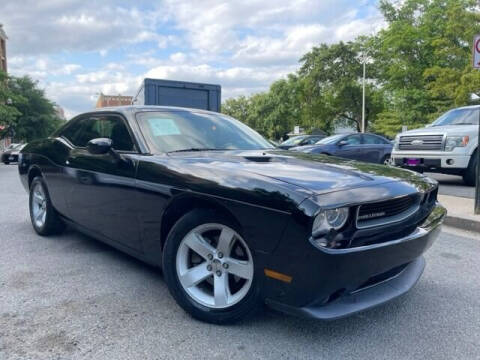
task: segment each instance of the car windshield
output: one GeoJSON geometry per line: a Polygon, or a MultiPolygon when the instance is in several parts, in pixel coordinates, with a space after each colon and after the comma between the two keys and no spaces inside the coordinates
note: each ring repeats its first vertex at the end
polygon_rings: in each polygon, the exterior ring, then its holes
{"type": "Polygon", "coordinates": [[[275,148],[258,133],[239,121],[227,116],[220,114],[184,111],[140,112],[136,117],[147,142],[153,153],[160,153],[182,151],[221,150],[243,150],[270,149],[275,148]]]}
{"type": "Polygon", "coordinates": [[[455,109],[451,110],[440,116],[437,120],[432,123],[432,126],[460,125],[478,125],[479,121],[479,109],[469,108],[465,108],[461,109],[455,109]]]}
{"type": "Polygon", "coordinates": [[[285,141],[280,144],[281,146],[284,145],[290,146],[291,145],[296,145],[300,143],[300,142],[308,136],[305,135],[303,136],[297,136],[290,138],[289,139],[285,141]]]}
{"type": "Polygon", "coordinates": [[[343,137],[346,135],[340,134],[338,135],[333,135],[320,140],[315,144],[331,144],[335,143],[343,137]]]}

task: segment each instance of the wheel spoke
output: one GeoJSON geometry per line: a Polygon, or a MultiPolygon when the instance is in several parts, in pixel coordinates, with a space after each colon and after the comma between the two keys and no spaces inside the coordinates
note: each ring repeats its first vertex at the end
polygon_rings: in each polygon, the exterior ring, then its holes
{"type": "Polygon", "coordinates": [[[44,199],[43,198],[39,192],[34,192],[34,200],[38,203],[42,203],[44,199]]]}
{"type": "Polygon", "coordinates": [[[230,253],[231,247],[234,237],[235,234],[233,230],[229,228],[223,228],[220,234],[217,246],[217,251],[223,253],[227,257],[230,253]]]}
{"type": "Polygon", "coordinates": [[[193,232],[188,235],[188,236],[185,240],[185,244],[191,249],[205,259],[208,260],[208,254],[210,254],[214,253],[215,249],[200,235],[197,233],[193,232]]]}
{"type": "Polygon", "coordinates": [[[183,286],[188,288],[196,285],[212,275],[206,268],[206,266],[203,262],[203,264],[198,265],[190,269],[184,274],[180,276],[180,282],[181,282],[183,286]]]}
{"type": "Polygon", "coordinates": [[[46,212],[45,209],[40,209],[36,215],[35,218],[36,223],[37,221],[41,221],[43,224],[44,219],[43,216],[44,216],[46,212]]]}
{"type": "Polygon", "coordinates": [[[253,276],[253,266],[246,261],[239,260],[231,258],[229,258],[224,261],[228,264],[228,270],[227,270],[230,274],[235,275],[241,278],[250,280],[253,276]]]}
{"type": "Polygon", "coordinates": [[[226,273],[222,273],[221,276],[218,276],[214,275],[214,298],[215,306],[224,306],[228,304],[229,290],[228,280],[228,276],[226,273]]]}

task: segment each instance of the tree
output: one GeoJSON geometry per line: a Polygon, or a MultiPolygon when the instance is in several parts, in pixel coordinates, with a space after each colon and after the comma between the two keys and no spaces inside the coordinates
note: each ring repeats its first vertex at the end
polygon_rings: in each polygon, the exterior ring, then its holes
{"type": "Polygon", "coordinates": [[[4,72],[0,71],[0,138],[5,137],[11,130],[16,123],[18,118],[21,114],[12,104],[15,102],[21,100],[8,88],[8,76],[4,72]]]}
{"type": "Polygon", "coordinates": [[[380,0],[380,8],[387,26],[374,36],[362,36],[350,42],[341,42],[329,45],[321,43],[300,58],[301,66],[298,72],[274,83],[268,92],[241,99],[237,106],[243,106],[239,116],[249,125],[269,136],[277,136],[285,129],[292,130],[293,125],[300,125],[308,131],[318,128],[330,133],[338,123],[347,123],[353,125],[359,130],[362,116],[362,63],[359,56],[367,53],[366,115],[367,129],[393,137],[405,125],[412,129],[429,123],[441,113],[451,108],[468,104],[470,92],[480,93],[480,73],[471,67],[471,42],[474,34],[480,33],[480,15],[476,0],[414,0],[396,1],[380,0]]]}
{"type": "Polygon", "coordinates": [[[380,7],[388,26],[374,37],[370,43],[379,72],[378,81],[389,95],[389,105],[377,118],[375,128],[390,135],[396,134],[402,126],[419,127],[429,123],[441,113],[453,107],[468,104],[468,91],[479,91],[479,75],[471,69],[471,41],[474,34],[480,31],[480,17],[475,9],[476,1],[472,0],[407,0],[400,4],[382,0],[380,7]]]}
{"type": "Polygon", "coordinates": [[[38,83],[27,76],[18,78],[16,77],[8,77],[7,84],[8,92],[11,96],[12,101],[10,106],[16,110],[16,116],[10,118],[7,124],[9,129],[14,131],[15,139],[26,141],[28,142],[35,139],[46,137],[62,125],[63,121],[56,114],[54,104],[46,98],[43,90],[38,87],[38,83]]]}
{"type": "MultiPolygon", "coordinates": [[[[311,113],[311,117],[325,116],[329,121],[322,126],[332,128],[333,122],[338,120],[352,123],[360,132],[362,115],[362,80],[363,66],[360,59],[363,43],[361,38],[359,41],[329,45],[323,44],[318,47],[315,47],[301,58],[302,65],[298,74],[304,78],[312,98],[309,102],[315,105],[316,110],[311,113]]],[[[378,112],[382,110],[383,104],[381,91],[376,86],[372,78],[372,74],[369,70],[366,89],[366,127],[368,127],[368,122],[373,120],[378,112]]]]}

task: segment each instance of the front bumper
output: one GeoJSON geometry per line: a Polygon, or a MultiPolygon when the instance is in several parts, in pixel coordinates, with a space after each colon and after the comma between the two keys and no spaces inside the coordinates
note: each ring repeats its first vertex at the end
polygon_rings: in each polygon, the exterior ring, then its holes
{"type": "Polygon", "coordinates": [[[427,170],[450,169],[463,169],[467,168],[470,160],[470,155],[460,154],[453,152],[426,152],[404,151],[395,151],[391,156],[393,165],[408,168],[413,168],[407,164],[407,159],[419,159],[420,163],[417,167],[427,170]]]}
{"type": "Polygon", "coordinates": [[[310,249],[311,254],[304,255],[300,263],[290,260],[292,272],[285,272],[292,275],[292,282],[288,284],[273,280],[268,280],[266,285],[270,296],[266,296],[266,303],[271,307],[286,313],[319,319],[330,320],[344,317],[384,303],[405,293],[415,285],[423,272],[425,262],[422,255],[432,244],[438,235],[446,212],[445,208],[437,203],[431,214],[413,233],[402,238],[386,242],[353,248],[339,249],[310,249]]]}

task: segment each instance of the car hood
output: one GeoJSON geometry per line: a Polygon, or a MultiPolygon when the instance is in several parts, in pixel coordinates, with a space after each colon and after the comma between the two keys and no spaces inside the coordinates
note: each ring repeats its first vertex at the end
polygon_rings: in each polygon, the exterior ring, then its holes
{"type": "Polygon", "coordinates": [[[408,182],[418,187],[425,186],[428,178],[412,171],[381,165],[360,162],[328,156],[298,152],[275,150],[267,150],[263,151],[210,151],[194,153],[173,153],[168,155],[181,161],[188,171],[194,174],[201,167],[203,176],[210,176],[214,177],[216,172],[221,172],[230,176],[244,176],[249,173],[276,180],[308,191],[313,194],[320,194],[338,190],[377,185],[388,182],[399,181],[408,182]]]}
{"type": "Polygon", "coordinates": [[[448,125],[446,126],[434,126],[418,129],[410,130],[400,134],[400,136],[407,135],[416,135],[431,134],[458,133],[462,134],[467,131],[474,130],[478,129],[477,125],[448,125]]]}

